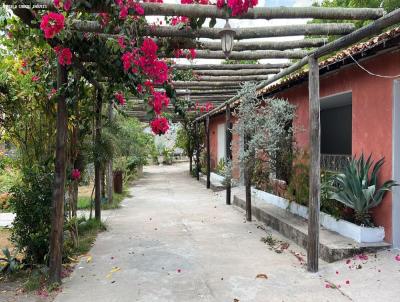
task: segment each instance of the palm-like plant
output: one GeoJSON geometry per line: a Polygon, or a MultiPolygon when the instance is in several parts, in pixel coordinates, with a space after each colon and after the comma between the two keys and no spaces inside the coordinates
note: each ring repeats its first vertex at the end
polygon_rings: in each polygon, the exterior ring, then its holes
{"type": "Polygon", "coordinates": [[[334,176],[335,183],[339,186],[332,191],[331,198],[336,200],[355,210],[355,222],[362,225],[373,226],[371,219],[370,210],[380,204],[384,196],[392,187],[397,185],[393,180],[389,180],[380,185],[378,183],[378,175],[381,168],[384,163],[384,158],[382,158],[374,164],[374,162],[371,158],[371,154],[365,161],[364,155],[361,155],[359,159],[353,158],[348,162],[343,174],[338,174],[334,176]]]}

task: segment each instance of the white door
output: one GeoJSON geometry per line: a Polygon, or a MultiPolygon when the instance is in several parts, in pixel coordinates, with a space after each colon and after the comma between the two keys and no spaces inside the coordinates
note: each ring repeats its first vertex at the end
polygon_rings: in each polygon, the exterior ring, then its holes
{"type": "MultiPolygon", "coordinates": [[[[392,155],[393,165],[393,179],[398,183],[400,183],[400,80],[395,80],[393,88],[393,122],[392,133],[393,151],[392,155]]],[[[393,247],[400,249],[400,187],[397,186],[393,188],[392,199],[392,221],[393,247]]]]}
{"type": "Polygon", "coordinates": [[[222,159],[226,160],[225,159],[225,151],[226,141],[225,137],[226,135],[225,128],[225,124],[223,123],[221,124],[219,124],[217,128],[217,147],[218,153],[217,151],[218,162],[222,159]]]}

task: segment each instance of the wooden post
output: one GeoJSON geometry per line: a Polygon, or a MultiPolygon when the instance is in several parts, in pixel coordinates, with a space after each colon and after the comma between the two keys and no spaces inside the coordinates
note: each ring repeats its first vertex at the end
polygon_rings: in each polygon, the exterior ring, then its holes
{"type": "Polygon", "coordinates": [[[318,272],[319,242],[319,225],[320,203],[320,117],[319,72],[318,59],[313,56],[309,56],[309,110],[310,140],[310,159],[309,206],[308,234],[307,255],[307,269],[311,272],[318,272]]]}
{"type": "Polygon", "coordinates": [[[206,186],[208,190],[211,186],[210,178],[211,168],[210,149],[210,137],[209,120],[209,116],[207,116],[205,122],[206,141],[207,147],[207,179],[206,186]]]}
{"type": "MultiPolygon", "coordinates": [[[[95,215],[95,219],[101,221],[101,181],[102,183],[101,163],[96,157],[95,160],[95,215]]],[[[102,103],[102,99],[101,90],[97,90],[97,96],[95,114],[95,144],[100,143],[101,139],[101,123],[102,103]]]]}
{"type": "MultiPolygon", "coordinates": [[[[251,167],[253,158],[251,158],[245,163],[244,172],[245,195],[246,209],[246,218],[247,222],[252,220],[252,215],[251,194],[251,175],[252,169],[251,167]]],[[[248,148],[248,143],[249,139],[248,134],[245,134],[244,141],[244,147],[246,151],[248,148]]]]}
{"type": "MultiPolygon", "coordinates": [[[[108,203],[111,204],[113,203],[113,161],[114,160],[110,159],[107,164],[107,193],[108,203]]],[[[111,123],[113,119],[113,105],[114,105],[113,101],[109,103],[108,112],[108,118],[111,123]]]]}
{"type": "MultiPolygon", "coordinates": [[[[226,148],[225,153],[226,165],[232,161],[232,154],[231,147],[232,135],[231,131],[232,127],[231,120],[231,116],[230,105],[228,104],[226,105],[225,124],[226,135],[225,140],[226,148]]],[[[231,179],[227,180],[226,181],[226,204],[229,205],[231,204],[231,179]]],[[[229,172],[232,173],[232,171],[229,172]]]]}
{"type": "Polygon", "coordinates": [[[56,123],[57,127],[56,146],[55,169],[54,184],[52,200],[52,214],[50,240],[49,271],[49,284],[61,283],[62,258],[64,214],[64,197],[65,193],[66,165],[67,122],[68,116],[65,93],[63,88],[68,81],[67,76],[68,78],[66,67],[57,64],[57,90],[63,92],[58,96],[57,107],[57,119],[56,123]]]}
{"type": "Polygon", "coordinates": [[[199,143],[200,133],[199,124],[197,121],[195,124],[195,137],[196,155],[196,176],[197,180],[200,180],[200,148],[199,143]]]}

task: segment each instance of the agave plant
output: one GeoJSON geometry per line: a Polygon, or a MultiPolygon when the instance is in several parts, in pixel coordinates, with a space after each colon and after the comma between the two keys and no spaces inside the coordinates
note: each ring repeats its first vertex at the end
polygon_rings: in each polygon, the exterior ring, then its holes
{"type": "Polygon", "coordinates": [[[384,196],[392,187],[397,185],[393,180],[389,180],[380,185],[378,183],[378,175],[381,168],[384,163],[384,158],[382,158],[375,163],[371,158],[371,154],[366,161],[363,154],[358,159],[354,157],[348,163],[344,170],[344,174],[338,174],[334,176],[335,183],[338,187],[332,193],[330,197],[353,209],[355,213],[355,222],[361,225],[374,226],[371,220],[370,209],[380,204],[384,196]]]}

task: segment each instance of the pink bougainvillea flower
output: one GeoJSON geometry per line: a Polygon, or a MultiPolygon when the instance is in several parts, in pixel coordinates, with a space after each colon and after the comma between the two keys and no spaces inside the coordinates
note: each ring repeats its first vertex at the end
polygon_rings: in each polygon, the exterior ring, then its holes
{"type": "Polygon", "coordinates": [[[123,36],[119,36],[118,39],[118,43],[121,48],[124,49],[126,48],[125,42],[125,38],[123,36]]]}
{"type": "Polygon", "coordinates": [[[141,94],[143,93],[143,86],[140,84],[138,84],[136,88],[137,88],[137,92],[141,94]]]}
{"type": "Polygon", "coordinates": [[[357,258],[361,260],[368,260],[368,255],[364,254],[360,254],[356,256],[358,257],[357,258]]]}
{"type": "Polygon", "coordinates": [[[115,2],[118,6],[122,6],[123,4],[123,0],[115,0],[115,2]]]}
{"type": "Polygon", "coordinates": [[[178,25],[179,24],[186,24],[186,26],[189,22],[189,18],[184,16],[179,16],[177,17],[172,17],[172,19],[170,21],[171,25],[174,26],[178,25]]]}
{"type": "Polygon", "coordinates": [[[168,120],[164,117],[158,117],[153,120],[150,123],[151,128],[154,134],[159,135],[165,134],[169,129],[169,125],[168,120]]]}
{"type": "Polygon", "coordinates": [[[135,10],[138,15],[144,15],[145,12],[144,11],[143,7],[138,3],[134,3],[134,5],[133,5],[135,10]]]}
{"type": "Polygon", "coordinates": [[[67,65],[71,65],[72,61],[72,53],[70,49],[68,48],[64,48],[61,46],[56,46],[54,49],[57,55],[59,64],[64,66],[67,65]]]}
{"type": "Polygon", "coordinates": [[[217,6],[219,9],[223,8],[225,4],[225,0],[217,0],[217,6]]]}
{"type": "Polygon", "coordinates": [[[76,180],[80,179],[81,175],[81,173],[79,169],[73,169],[71,173],[71,178],[72,180],[76,180]]]}
{"type": "Polygon", "coordinates": [[[100,19],[100,24],[102,28],[106,27],[109,24],[110,20],[110,15],[107,13],[99,13],[100,19]]]}
{"type": "Polygon", "coordinates": [[[181,49],[176,49],[173,51],[174,57],[179,58],[183,56],[184,54],[183,50],[181,49]]]}
{"type": "Polygon", "coordinates": [[[134,56],[133,53],[129,52],[125,52],[122,56],[121,59],[123,63],[123,67],[125,72],[126,72],[130,69],[132,64],[134,60],[134,56]]]}
{"type": "Polygon", "coordinates": [[[149,100],[149,104],[153,107],[154,111],[157,115],[161,114],[162,108],[163,106],[167,107],[169,105],[169,101],[170,101],[165,92],[159,92],[155,91],[152,95],[149,100]]]}
{"type": "Polygon", "coordinates": [[[41,30],[44,32],[44,35],[46,39],[50,39],[54,37],[56,35],[64,28],[65,24],[65,19],[63,15],[58,13],[52,12],[50,12],[44,15],[43,16],[40,25],[41,30]]]}
{"type": "Polygon", "coordinates": [[[209,1],[207,0],[199,0],[199,4],[204,5],[210,4],[209,3],[209,1]]]}
{"type": "Polygon", "coordinates": [[[209,102],[208,101],[205,105],[205,111],[208,112],[212,110],[214,108],[213,103],[209,102]]]}
{"type": "Polygon", "coordinates": [[[122,92],[116,92],[114,95],[115,98],[120,105],[125,105],[126,101],[124,96],[122,92]]]}
{"type": "Polygon", "coordinates": [[[31,80],[34,82],[36,82],[40,80],[40,77],[36,75],[32,76],[31,80]]]}
{"type": "Polygon", "coordinates": [[[194,2],[194,0],[181,0],[181,4],[193,4],[194,2]]]}
{"type": "Polygon", "coordinates": [[[48,95],[48,96],[49,101],[52,97],[53,99],[53,97],[57,92],[58,91],[54,88],[53,87],[48,95]]]}
{"type": "Polygon", "coordinates": [[[146,38],[143,42],[141,49],[144,54],[148,59],[152,59],[153,60],[157,58],[157,55],[156,55],[158,48],[157,44],[155,43],[153,39],[149,38],[146,38]]]}
{"type": "Polygon", "coordinates": [[[194,49],[189,49],[189,58],[191,59],[195,59],[197,55],[196,52],[196,50],[194,49]]]}
{"type": "Polygon", "coordinates": [[[120,7],[119,19],[123,20],[127,18],[128,14],[128,6],[123,5],[121,6],[120,7]]]}
{"type": "Polygon", "coordinates": [[[328,283],[326,283],[325,286],[325,288],[331,288],[331,285],[328,283]]]}
{"type": "Polygon", "coordinates": [[[400,255],[399,254],[395,256],[395,260],[398,261],[400,261],[400,255]]]}
{"type": "Polygon", "coordinates": [[[68,11],[70,10],[72,6],[72,2],[74,1],[70,0],[64,0],[62,1],[58,0],[54,0],[54,3],[55,7],[60,8],[62,7],[60,6],[62,6],[64,10],[68,11]]]}

